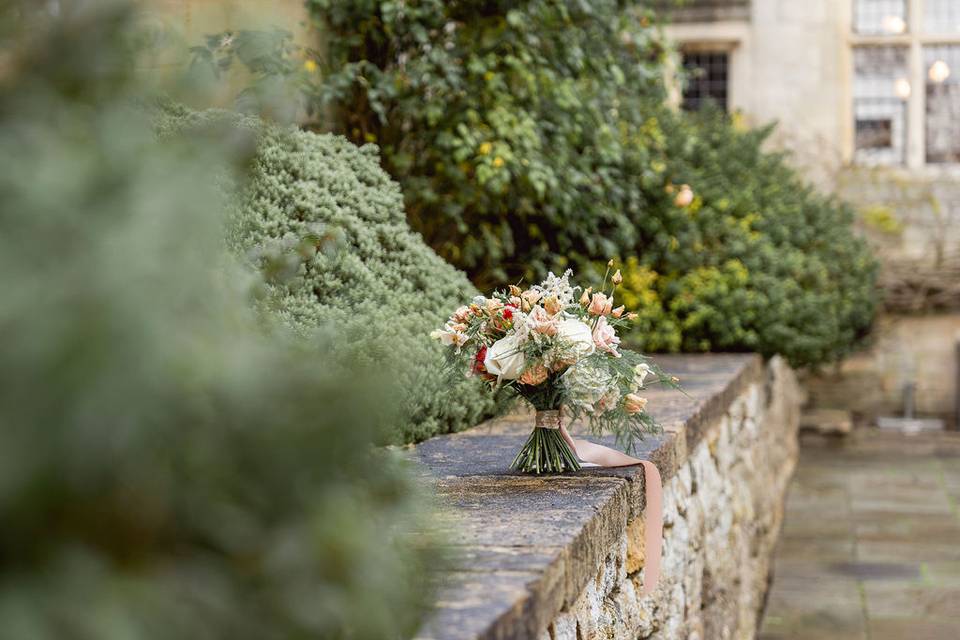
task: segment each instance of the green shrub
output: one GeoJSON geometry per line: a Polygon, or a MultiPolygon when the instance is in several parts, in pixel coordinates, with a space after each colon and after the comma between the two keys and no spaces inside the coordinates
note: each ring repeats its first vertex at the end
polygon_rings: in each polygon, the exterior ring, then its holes
{"type": "Polygon", "coordinates": [[[612,255],[633,260],[634,291],[625,291],[642,322],[634,338],[643,348],[661,350],[757,350],[767,355],[784,353],[794,365],[816,364],[841,356],[868,327],[873,315],[874,264],[865,246],[852,236],[849,210],[809,189],[779,156],[762,152],[763,131],[739,133],[721,114],[692,119],[663,107],[664,48],[649,15],[629,2],[564,0],[405,3],[365,0],[307,0],[316,17],[326,25],[331,49],[324,87],[313,99],[336,115],[339,128],[353,140],[380,143],[385,167],[402,184],[410,223],[445,258],[465,270],[481,288],[574,263],[605,262],[612,255]],[[688,182],[698,196],[689,207],[674,206],[675,187],[688,182]]]}
{"type": "Polygon", "coordinates": [[[309,346],[253,314],[248,284],[255,279],[226,257],[219,197],[211,188],[228,159],[217,139],[156,141],[146,116],[128,107],[140,94],[130,70],[134,16],[125,6],[111,3],[74,3],[54,20],[44,4],[3,2],[0,97],[0,336],[0,636],[30,640],[394,638],[412,634],[423,611],[425,548],[403,533],[419,523],[413,483],[392,457],[371,451],[370,443],[392,419],[391,393],[356,370],[331,367],[329,345],[337,336],[313,336],[309,346]],[[6,11],[20,10],[15,22],[6,11]]]}
{"type": "Polygon", "coordinates": [[[795,365],[813,365],[837,358],[852,349],[871,323],[875,309],[875,261],[864,243],[852,233],[853,212],[846,206],[821,195],[802,181],[781,155],[762,151],[762,144],[769,130],[738,131],[723,113],[707,111],[693,116],[664,111],[649,126],[658,130],[652,138],[664,159],[668,181],[664,188],[649,191],[644,215],[637,218],[639,257],[626,268],[627,305],[642,310],[649,322],[633,335],[646,348],[658,350],[755,350],[769,356],[780,352],[795,365]],[[675,204],[678,184],[690,184],[696,196],[688,207],[675,204]]]}
{"type": "Polygon", "coordinates": [[[409,222],[443,258],[464,269],[483,291],[524,274],[531,278],[564,266],[563,257],[611,255],[636,242],[633,219],[641,213],[643,184],[658,177],[654,171],[626,174],[625,153],[643,153],[644,108],[633,98],[638,94],[661,97],[662,45],[647,17],[620,10],[627,3],[616,0],[549,0],[474,2],[372,2],[368,0],[308,0],[316,16],[326,24],[330,49],[325,88],[316,98],[326,110],[339,114],[339,129],[356,142],[374,142],[381,146],[384,166],[402,185],[409,222]]]}
{"type": "Polygon", "coordinates": [[[452,383],[445,375],[442,348],[429,338],[430,331],[442,325],[451,310],[478,293],[464,275],[438,257],[407,224],[398,185],[380,168],[375,146],[357,147],[344,138],[272,125],[223,111],[196,112],[171,111],[161,129],[194,128],[220,121],[254,130],[259,139],[257,154],[250,170],[248,185],[236,201],[231,242],[235,249],[250,256],[268,273],[290,269],[290,276],[268,284],[264,305],[303,334],[325,326],[337,326],[348,339],[338,350],[338,358],[376,367],[387,365],[396,370],[396,381],[405,392],[405,412],[392,441],[409,442],[474,425],[494,410],[494,404],[475,379],[452,383]],[[336,250],[311,250],[286,261],[306,237],[315,246],[336,245],[336,250]]]}

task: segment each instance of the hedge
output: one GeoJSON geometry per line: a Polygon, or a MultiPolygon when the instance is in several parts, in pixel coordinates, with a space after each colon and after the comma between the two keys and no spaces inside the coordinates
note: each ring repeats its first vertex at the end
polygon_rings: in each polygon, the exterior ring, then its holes
{"type": "Polygon", "coordinates": [[[256,156],[249,170],[248,183],[235,200],[230,243],[236,252],[250,257],[258,268],[270,273],[289,271],[289,276],[269,281],[262,305],[304,335],[323,327],[335,327],[346,337],[337,350],[337,360],[396,370],[396,382],[404,392],[404,412],[390,441],[415,442],[437,434],[473,426],[495,410],[494,402],[475,380],[450,381],[441,349],[428,335],[443,323],[451,310],[478,294],[465,276],[438,257],[406,223],[399,186],[380,168],[375,146],[357,147],[344,138],[265,123],[224,111],[190,112],[173,110],[160,129],[209,127],[218,121],[254,131],[258,139],[256,156]],[[307,239],[308,251],[301,256],[303,240],[307,239]]]}
{"type": "Polygon", "coordinates": [[[97,640],[188,638],[232,639],[341,638],[369,640],[413,635],[422,615],[426,589],[421,569],[431,561],[424,537],[404,534],[422,528],[415,484],[394,458],[369,446],[395,415],[389,385],[372,381],[360,370],[331,367],[331,345],[345,338],[314,335],[309,343],[253,313],[249,285],[258,279],[229,258],[224,246],[220,196],[214,186],[232,155],[214,140],[155,139],[149,120],[129,106],[142,96],[129,46],[137,15],[120,3],[78,3],[54,19],[43,5],[23,1],[16,18],[2,17],[4,73],[0,79],[0,334],[0,633],[8,638],[97,640]]]}

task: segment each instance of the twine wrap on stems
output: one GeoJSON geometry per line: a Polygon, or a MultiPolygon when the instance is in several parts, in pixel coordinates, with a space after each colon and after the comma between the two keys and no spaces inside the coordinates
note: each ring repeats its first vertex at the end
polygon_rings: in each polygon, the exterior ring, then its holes
{"type": "Polygon", "coordinates": [[[561,410],[537,410],[535,416],[535,428],[552,429],[560,429],[562,426],[561,410]]]}

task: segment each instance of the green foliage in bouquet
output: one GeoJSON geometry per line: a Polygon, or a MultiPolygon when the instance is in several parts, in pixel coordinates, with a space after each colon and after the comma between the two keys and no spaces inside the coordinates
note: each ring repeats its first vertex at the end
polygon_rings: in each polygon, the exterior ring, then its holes
{"type": "Polygon", "coordinates": [[[874,262],[865,246],[852,235],[849,210],[807,187],[781,156],[761,150],[765,131],[741,132],[721,113],[692,118],[663,107],[664,46],[650,13],[630,2],[562,0],[403,3],[384,0],[307,0],[329,35],[330,49],[324,84],[314,97],[322,110],[336,113],[339,128],[354,141],[380,144],[385,168],[402,184],[410,223],[445,258],[466,271],[483,290],[522,277],[534,282],[550,270],[620,256],[627,265],[624,298],[640,318],[632,337],[644,350],[757,350],[767,355],[782,353],[795,365],[819,364],[845,354],[870,325],[874,311],[874,262]],[[688,184],[691,203],[679,205],[682,184],[688,184]]]}
{"type": "Polygon", "coordinates": [[[247,185],[235,195],[229,242],[236,251],[248,255],[268,277],[261,305],[301,333],[308,334],[319,327],[337,326],[346,338],[336,349],[337,359],[377,367],[390,366],[405,394],[404,411],[390,441],[410,442],[475,425],[496,408],[494,403],[473,380],[440,380],[434,373],[443,363],[442,350],[426,338],[431,329],[442,322],[446,310],[457,301],[477,293],[465,276],[439,258],[407,224],[398,185],[380,168],[375,146],[357,147],[344,138],[273,125],[224,111],[193,112],[169,108],[158,126],[165,132],[224,127],[251,131],[258,139],[256,156],[250,167],[247,185]]]}
{"type": "Polygon", "coordinates": [[[213,168],[228,165],[231,153],[216,141],[157,140],[144,113],[129,108],[142,95],[132,73],[135,14],[115,3],[59,2],[60,17],[50,17],[47,3],[0,1],[0,52],[4,63],[0,90],[0,349],[0,636],[34,640],[350,638],[354,640],[404,637],[414,633],[423,611],[425,542],[403,532],[420,526],[415,485],[394,458],[369,446],[392,417],[391,393],[357,370],[332,367],[327,346],[336,336],[297,340],[253,314],[249,285],[256,280],[226,256],[213,168]]]}

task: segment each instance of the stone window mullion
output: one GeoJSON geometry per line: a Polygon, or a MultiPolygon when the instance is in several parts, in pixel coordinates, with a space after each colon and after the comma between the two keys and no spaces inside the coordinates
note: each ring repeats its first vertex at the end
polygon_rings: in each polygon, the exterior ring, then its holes
{"type": "Polygon", "coordinates": [[[906,164],[910,169],[921,169],[925,164],[926,133],[925,118],[926,107],[925,103],[926,83],[922,46],[919,37],[923,30],[923,0],[908,0],[908,32],[910,36],[909,61],[910,77],[912,88],[908,102],[907,117],[907,149],[906,164]]]}

